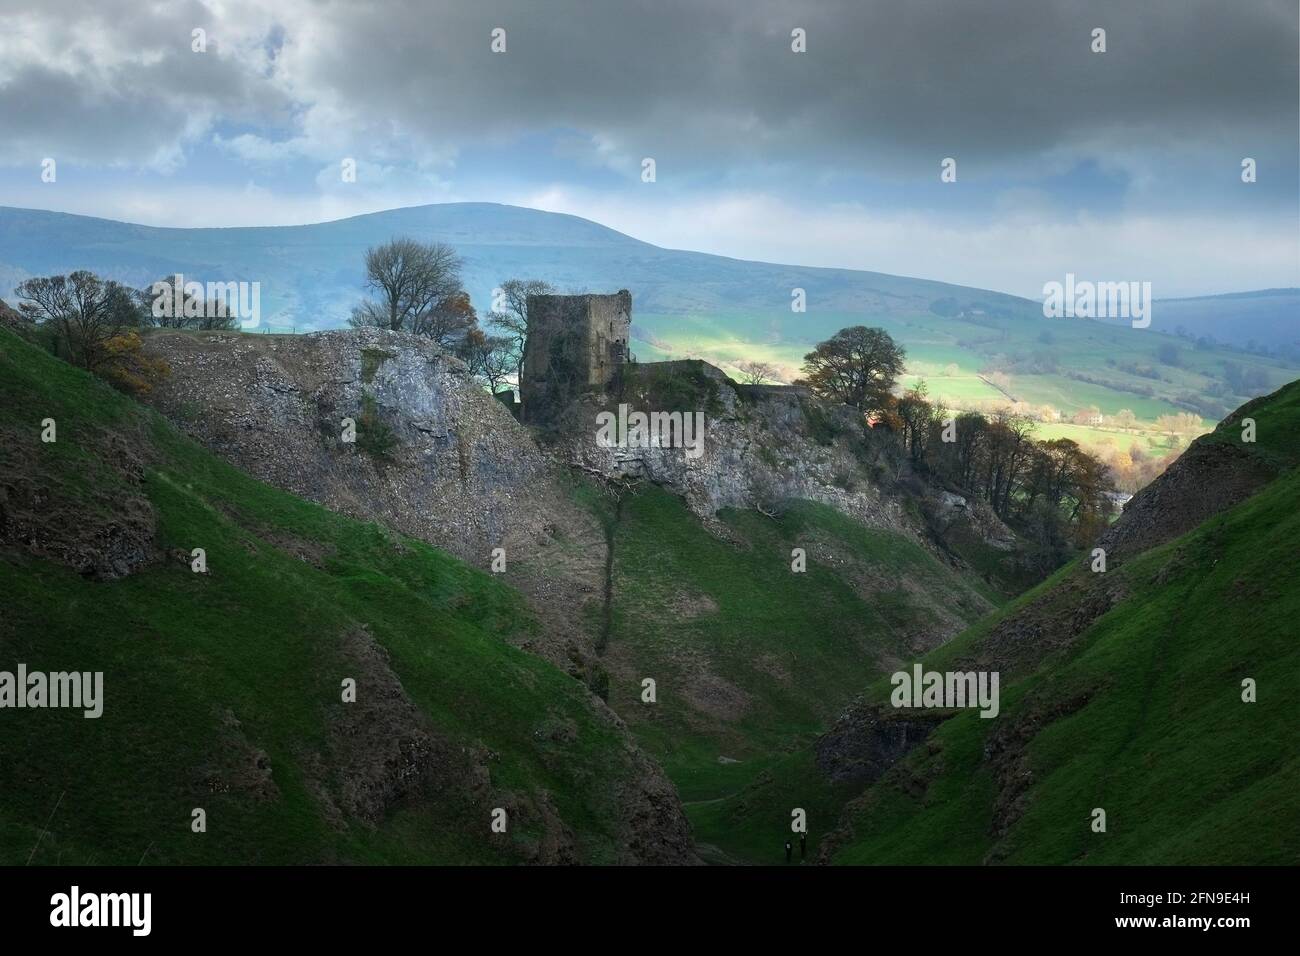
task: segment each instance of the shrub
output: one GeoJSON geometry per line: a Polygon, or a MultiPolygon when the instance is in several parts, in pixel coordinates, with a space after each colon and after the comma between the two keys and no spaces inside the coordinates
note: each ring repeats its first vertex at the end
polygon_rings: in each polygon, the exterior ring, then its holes
{"type": "Polygon", "coordinates": [[[120,390],[136,396],[148,394],[154,386],[170,375],[170,367],[165,361],[144,355],[142,340],[137,332],[129,331],[106,339],[102,344],[102,357],[95,373],[120,390]]]}

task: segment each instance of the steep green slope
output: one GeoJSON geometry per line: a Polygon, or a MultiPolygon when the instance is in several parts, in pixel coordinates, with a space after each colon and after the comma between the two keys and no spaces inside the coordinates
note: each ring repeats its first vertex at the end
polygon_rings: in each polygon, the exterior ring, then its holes
{"type": "Polygon", "coordinates": [[[846,798],[819,789],[803,792],[803,803],[721,818],[710,810],[760,779],[800,787],[816,782],[809,772],[808,747],[868,680],[979,617],[990,605],[978,586],[910,540],[898,534],[866,529],[829,507],[809,502],[794,503],[777,520],[752,511],[722,511],[720,533],[709,533],[678,499],[650,485],[625,494],[620,505],[594,491],[587,498],[609,524],[613,538],[612,611],[602,661],[610,674],[608,703],[626,720],[640,742],[657,757],[679,789],[704,852],[717,847],[726,856],[750,862],[776,862],[783,818],[788,831],[790,807],[816,802],[821,821],[846,798]],[[807,572],[793,573],[791,551],[798,546],[807,552],[807,572]],[[656,702],[643,702],[643,681],[655,680],[656,702]]]}
{"type": "Polygon", "coordinates": [[[80,710],[0,709],[0,863],[218,863],[614,861],[621,859],[682,859],[686,836],[674,798],[653,788],[658,772],[579,683],[501,639],[536,626],[512,591],[428,546],[327,512],[246,477],[182,437],[167,423],[97,381],[0,331],[0,669],[104,671],[103,717],[85,720],[80,710]],[[507,808],[509,833],[490,833],[491,812],[507,808]],[[40,443],[41,421],[57,421],[57,443],[40,443]],[[206,550],[207,574],[190,570],[193,548],[206,550]],[[206,810],[207,833],[191,832],[192,809],[206,810]],[[356,679],[357,703],[342,703],[341,683],[356,679]]]}
{"type": "MultiPolygon", "coordinates": [[[[1240,410],[1205,442],[1231,443],[1283,472],[1259,492],[1188,533],[1096,575],[1086,565],[1069,567],[924,660],[927,670],[993,669],[1001,671],[1001,713],[993,720],[962,710],[850,805],[827,854],[834,863],[1051,863],[1198,864],[1295,863],[1300,857],[1300,757],[1295,749],[1297,709],[1291,692],[1300,663],[1294,623],[1300,613],[1300,470],[1300,382],[1240,410]],[[1240,416],[1256,418],[1259,442],[1242,445],[1240,416]],[[1106,811],[1106,832],[1092,830],[1095,808],[1106,811]],[[1257,702],[1243,702],[1243,681],[1257,685],[1257,702]]],[[[889,684],[882,680],[867,695],[888,707],[889,684]]]]}

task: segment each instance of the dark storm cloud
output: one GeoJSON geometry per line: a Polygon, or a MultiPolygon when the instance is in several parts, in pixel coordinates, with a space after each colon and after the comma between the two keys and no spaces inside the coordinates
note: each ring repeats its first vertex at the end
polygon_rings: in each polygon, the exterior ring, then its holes
{"type": "Polygon", "coordinates": [[[1267,143],[1295,147],[1297,8],[1288,0],[1243,4],[1201,1],[1088,3],[1033,0],[993,3],[915,0],[886,3],[655,2],[531,2],[439,6],[436,15],[424,4],[387,5],[381,15],[360,6],[330,7],[331,40],[303,59],[311,84],[333,85],[342,99],[391,118],[431,139],[567,127],[600,136],[602,145],[639,154],[659,148],[693,165],[745,158],[813,162],[898,161],[959,151],[971,160],[992,162],[1094,143],[1112,150],[1267,143]],[[494,56],[487,47],[490,29],[507,29],[508,53],[494,56]],[[790,53],[790,30],[808,30],[808,53],[790,53]],[[1089,44],[1094,26],[1106,29],[1108,52],[1094,55],[1089,44]]]}
{"type": "Polygon", "coordinates": [[[344,142],[414,164],[477,142],[504,143],[531,131],[568,130],[585,137],[594,156],[632,174],[645,154],[688,174],[772,164],[888,174],[954,154],[969,168],[1011,168],[1053,153],[1096,156],[1224,150],[1294,157],[1296,145],[1297,10],[1292,0],[1119,2],[904,0],[889,3],[662,0],[347,3],[288,0],[274,7],[228,2],[221,18],[198,3],[154,7],[146,18],[135,3],[53,2],[16,11],[17,28],[0,41],[0,120],[8,133],[7,159],[50,143],[103,162],[138,162],[174,149],[179,137],[224,122],[248,123],[269,141],[294,139],[319,152],[344,142]],[[188,32],[200,24],[225,45],[217,57],[190,54],[188,32]],[[507,54],[489,52],[489,33],[496,26],[507,30],[507,54]],[[1094,55],[1088,48],[1093,27],[1106,29],[1108,52],[1094,55]],[[790,52],[790,30],[807,29],[808,53],[790,52]]]}

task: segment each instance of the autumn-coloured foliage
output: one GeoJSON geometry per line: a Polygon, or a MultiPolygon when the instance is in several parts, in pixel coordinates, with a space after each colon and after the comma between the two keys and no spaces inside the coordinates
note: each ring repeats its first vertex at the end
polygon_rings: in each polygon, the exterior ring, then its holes
{"type": "Polygon", "coordinates": [[[141,337],[136,331],[132,330],[108,338],[101,344],[102,358],[96,370],[99,375],[123,392],[138,396],[148,394],[154,386],[170,375],[170,367],[165,361],[148,356],[144,352],[141,337]]]}

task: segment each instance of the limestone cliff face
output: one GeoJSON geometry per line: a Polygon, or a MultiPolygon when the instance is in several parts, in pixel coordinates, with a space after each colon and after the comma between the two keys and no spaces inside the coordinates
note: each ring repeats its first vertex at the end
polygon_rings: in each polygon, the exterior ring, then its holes
{"type": "MultiPolygon", "coordinates": [[[[932,548],[923,522],[905,504],[933,496],[936,511],[944,507],[938,490],[901,487],[901,465],[889,451],[890,439],[866,427],[859,412],[845,406],[835,407],[813,400],[802,388],[736,385],[718,368],[697,360],[625,367],[625,375],[604,395],[588,396],[569,413],[562,430],[561,452],[573,465],[608,478],[645,479],[674,491],[707,524],[721,508],[757,508],[776,514],[787,500],[802,499],[826,503],[870,528],[895,532],[932,548]],[[628,411],[702,413],[704,427],[697,448],[674,447],[670,442],[608,440],[610,434],[600,435],[599,414],[618,416],[620,404],[628,411]]],[[[995,536],[1012,538],[1003,526],[995,536]]]]}
{"type": "Polygon", "coordinates": [[[188,433],[254,476],[350,516],[381,521],[400,531],[428,541],[476,565],[485,566],[493,548],[511,546],[544,533],[545,522],[534,496],[546,490],[550,466],[528,435],[494,399],[474,386],[464,364],[427,341],[400,333],[369,329],[292,337],[227,334],[155,334],[149,338],[149,351],[166,359],[173,373],[149,400],[188,433]],[[355,441],[345,440],[349,419],[355,428],[355,441]]]}
{"type": "Polygon", "coordinates": [[[494,549],[504,549],[507,581],[526,595],[545,625],[543,636],[528,646],[578,678],[586,679],[596,615],[587,605],[601,602],[604,576],[604,533],[592,514],[576,505],[566,490],[567,469],[544,454],[528,431],[503,406],[475,384],[464,364],[426,339],[402,333],[363,328],[290,337],[208,333],[155,333],[147,338],[148,351],[170,363],[172,374],[148,400],[190,435],[253,476],[348,516],[373,521],[430,543],[481,569],[490,568],[494,549]],[[343,440],[349,419],[355,428],[355,441],[343,440]]]}

